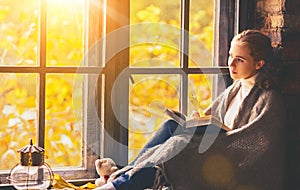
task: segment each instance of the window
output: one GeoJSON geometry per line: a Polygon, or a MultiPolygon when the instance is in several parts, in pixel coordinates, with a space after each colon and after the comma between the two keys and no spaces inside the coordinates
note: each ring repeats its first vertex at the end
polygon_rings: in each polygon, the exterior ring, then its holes
{"type": "Polygon", "coordinates": [[[88,161],[96,159],[97,145],[92,144],[97,136],[95,132],[98,126],[97,121],[92,125],[88,125],[93,118],[87,119],[88,111],[94,107],[90,102],[89,97],[94,93],[87,91],[89,84],[97,80],[99,67],[91,56],[86,55],[87,50],[100,38],[102,31],[100,27],[102,15],[99,9],[100,1],[70,0],[53,0],[49,1],[33,0],[20,1],[16,0],[5,0],[0,3],[1,14],[0,35],[2,40],[0,47],[1,60],[0,67],[1,86],[0,90],[1,98],[0,126],[1,146],[0,150],[1,156],[0,172],[1,176],[1,183],[8,183],[6,177],[12,167],[19,162],[20,157],[16,150],[29,144],[31,138],[34,144],[45,148],[46,161],[56,173],[60,173],[68,179],[89,178],[94,178],[95,174],[94,164],[88,161]]]}
{"type": "Polygon", "coordinates": [[[18,149],[28,144],[31,137],[35,144],[45,148],[47,157],[46,162],[50,164],[53,170],[69,180],[95,178],[94,160],[98,157],[111,157],[120,165],[124,165],[131,161],[145,142],[158,127],[160,122],[166,119],[162,111],[164,107],[178,109],[188,114],[194,109],[203,110],[211,101],[214,95],[223,90],[225,86],[219,86],[224,80],[223,75],[227,75],[226,63],[229,41],[237,29],[236,22],[238,15],[235,11],[239,4],[232,0],[179,0],[153,1],[107,0],[30,0],[22,1],[22,7],[19,0],[5,0],[0,2],[1,16],[0,33],[2,40],[0,47],[1,62],[0,67],[1,86],[0,91],[0,110],[1,162],[0,171],[1,183],[9,183],[6,179],[10,169],[19,161],[18,149]]]}

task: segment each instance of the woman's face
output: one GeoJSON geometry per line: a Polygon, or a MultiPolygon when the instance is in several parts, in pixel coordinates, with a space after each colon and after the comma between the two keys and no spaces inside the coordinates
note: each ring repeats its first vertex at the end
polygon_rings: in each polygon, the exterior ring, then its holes
{"type": "Polygon", "coordinates": [[[259,69],[263,66],[264,62],[265,61],[254,61],[253,57],[250,55],[250,51],[249,50],[245,45],[241,45],[237,43],[233,42],[235,43],[231,43],[231,46],[229,51],[228,64],[230,71],[230,75],[233,80],[240,79],[246,79],[251,77],[257,73],[259,69]]]}

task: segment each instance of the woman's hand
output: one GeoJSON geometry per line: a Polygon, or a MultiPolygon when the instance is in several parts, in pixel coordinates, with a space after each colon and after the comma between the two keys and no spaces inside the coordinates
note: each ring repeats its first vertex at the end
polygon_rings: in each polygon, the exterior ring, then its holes
{"type": "Polygon", "coordinates": [[[196,111],[193,111],[191,115],[190,114],[190,118],[200,118],[200,113],[196,111]]]}

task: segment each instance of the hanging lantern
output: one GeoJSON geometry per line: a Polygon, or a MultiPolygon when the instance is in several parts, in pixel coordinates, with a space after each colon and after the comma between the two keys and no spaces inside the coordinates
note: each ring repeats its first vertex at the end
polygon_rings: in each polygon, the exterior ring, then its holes
{"type": "Polygon", "coordinates": [[[47,189],[52,183],[53,177],[53,173],[50,167],[44,160],[44,149],[40,147],[33,145],[31,138],[30,144],[18,150],[20,153],[20,158],[21,156],[20,162],[16,166],[12,168],[10,172],[9,179],[12,185],[17,189],[31,189],[36,190],[47,189]]]}

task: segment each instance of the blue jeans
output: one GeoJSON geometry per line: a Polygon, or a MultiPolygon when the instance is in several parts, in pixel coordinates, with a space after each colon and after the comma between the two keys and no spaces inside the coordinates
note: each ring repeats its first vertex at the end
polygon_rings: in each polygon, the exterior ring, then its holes
{"type": "MultiPolygon", "coordinates": [[[[155,179],[156,171],[156,169],[152,167],[146,167],[148,168],[143,168],[141,169],[137,172],[130,178],[127,174],[123,174],[117,178],[112,182],[114,186],[117,190],[142,190],[146,188],[151,188],[155,179]]],[[[185,131],[182,128],[178,123],[173,120],[167,120],[159,129],[155,134],[148,142],[141,151],[137,157],[130,165],[133,165],[135,162],[147,149],[163,143],[167,140],[172,136],[180,134],[188,133],[192,133],[196,131],[194,129],[185,131]]],[[[197,131],[198,133],[198,128],[197,131]]],[[[205,129],[200,129],[203,130],[205,129]]]]}

